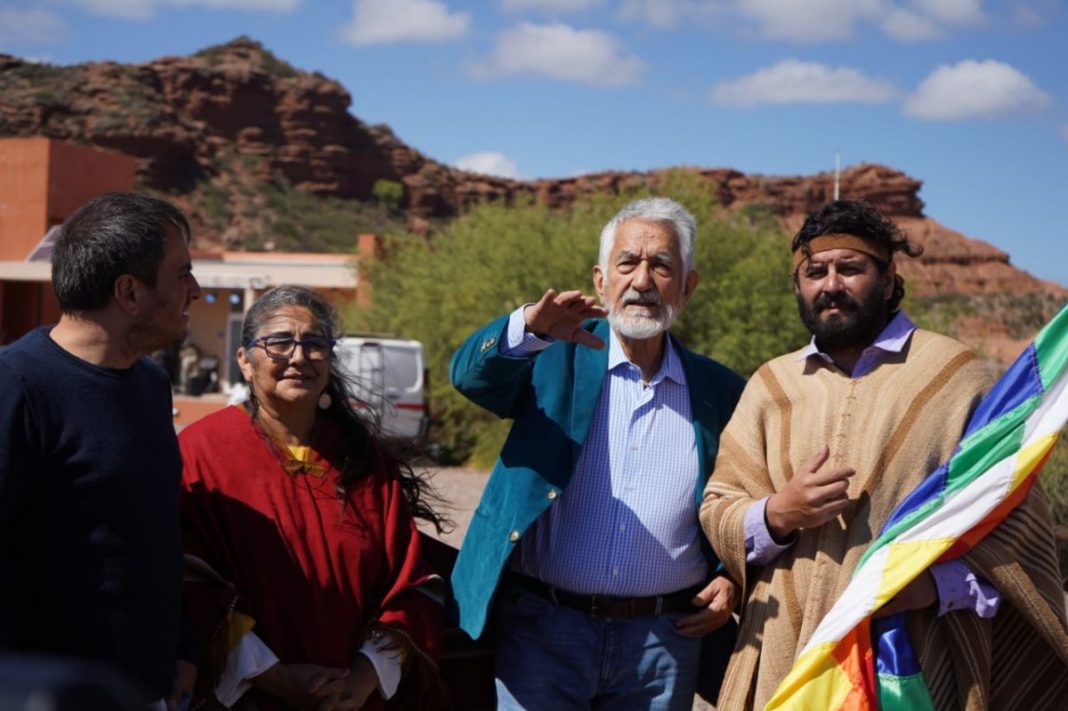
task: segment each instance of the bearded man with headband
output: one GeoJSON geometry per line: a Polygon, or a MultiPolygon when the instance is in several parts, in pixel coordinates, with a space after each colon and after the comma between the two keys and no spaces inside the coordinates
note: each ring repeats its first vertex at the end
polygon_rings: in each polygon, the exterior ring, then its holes
{"type": "MultiPolygon", "coordinates": [[[[952,453],[974,409],[994,379],[973,351],[955,340],[916,327],[899,308],[905,289],[893,258],[897,252],[916,257],[922,250],[866,202],[835,201],[810,215],[793,241],[794,283],[801,319],[813,335],[808,347],[765,363],[752,377],[725,432],[701,510],[702,525],[730,575],[744,586],[741,628],[716,709],[722,710],[763,708],[818,625],[849,582],[858,561],[897,505],[952,453]]],[[[955,561],[934,564],[875,614],[880,618],[901,612],[935,708],[1062,709],[1067,685],[1068,636],[1048,504],[1037,485],[1024,502],[968,554],[955,561]]]]}
{"type": "Polygon", "coordinates": [[[683,207],[667,198],[650,198],[629,203],[604,227],[593,282],[604,308],[579,291],[546,291],[540,300],[501,317],[470,336],[452,358],[452,384],[476,404],[514,423],[466,536],[451,580],[461,627],[476,639],[483,633],[490,608],[494,605],[498,708],[507,709],[692,709],[702,638],[707,634],[701,683],[718,684],[732,642],[736,586],[721,570],[699,529],[696,507],[723,428],[740,394],[744,381],[724,366],[686,349],[666,332],[700,281],[693,264],[695,220],[683,207]]]}

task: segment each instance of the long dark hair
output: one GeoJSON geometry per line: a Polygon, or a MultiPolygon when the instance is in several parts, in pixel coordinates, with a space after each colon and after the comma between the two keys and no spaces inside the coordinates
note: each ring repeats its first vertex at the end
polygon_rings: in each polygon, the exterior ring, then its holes
{"type": "MultiPolygon", "coordinates": [[[[356,382],[339,368],[336,359],[330,359],[328,384],[324,391],[330,398],[330,405],[319,413],[336,424],[341,430],[338,467],[340,474],[338,485],[339,493],[343,500],[351,486],[372,473],[376,460],[375,450],[380,450],[388,465],[396,465],[400,485],[413,517],[430,522],[440,533],[450,524],[436,512],[431,504],[442,502],[426,480],[415,473],[407,459],[398,455],[395,447],[379,439],[377,416],[368,417],[359,413],[354,403],[365,402],[371,398],[359,398],[357,393],[366,392],[366,387],[356,382]]],[[[324,336],[334,339],[343,333],[337,311],[329,301],[313,290],[297,286],[283,285],[266,292],[250,307],[243,321],[241,335],[243,345],[252,342],[262,326],[280,309],[287,307],[302,307],[307,309],[318,324],[324,336]]],[[[258,403],[255,391],[250,382],[248,409],[255,421],[258,414],[258,403]]]]}

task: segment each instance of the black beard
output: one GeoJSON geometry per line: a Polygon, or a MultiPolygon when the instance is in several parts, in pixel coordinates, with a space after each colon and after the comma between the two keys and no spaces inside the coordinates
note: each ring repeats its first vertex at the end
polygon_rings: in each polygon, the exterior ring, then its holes
{"type": "Polygon", "coordinates": [[[876,290],[867,299],[857,300],[844,293],[820,295],[813,304],[807,304],[798,292],[797,299],[799,314],[805,326],[815,337],[817,345],[822,352],[869,345],[885,326],[888,318],[887,304],[879,299],[880,292],[876,290]],[[832,304],[839,308],[840,313],[825,321],[818,316],[832,304]]]}

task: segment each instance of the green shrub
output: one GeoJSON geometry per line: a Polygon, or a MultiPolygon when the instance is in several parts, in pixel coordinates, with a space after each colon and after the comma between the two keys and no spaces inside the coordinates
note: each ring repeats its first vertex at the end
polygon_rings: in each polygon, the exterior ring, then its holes
{"type": "Polygon", "coordinates": [[[404,187],[402,183],[395,181],[383,179],[378,179],[374,184],[372,190],[372,196],[382,205],[391,210],[398,210],[401,206],[404,196],[404,187]]]}

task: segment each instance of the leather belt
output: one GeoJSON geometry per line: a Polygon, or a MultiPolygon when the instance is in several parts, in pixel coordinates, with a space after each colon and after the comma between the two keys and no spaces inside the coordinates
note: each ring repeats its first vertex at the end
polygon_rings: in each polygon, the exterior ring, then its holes
{"type": "Polygon", "coordinates": [[[507,571],[507,580],[556,604],[579,610],[593,617],[611,619],[628,619],[645,616],[677,612],[696,612],[697,608],[691,604],[692,598],[703,589],[704,585],[700,584],[685,589],[662,595],[643,597],[620,597],[571,593],[554,587],[534,578],[513,572],[507,571]]]}

